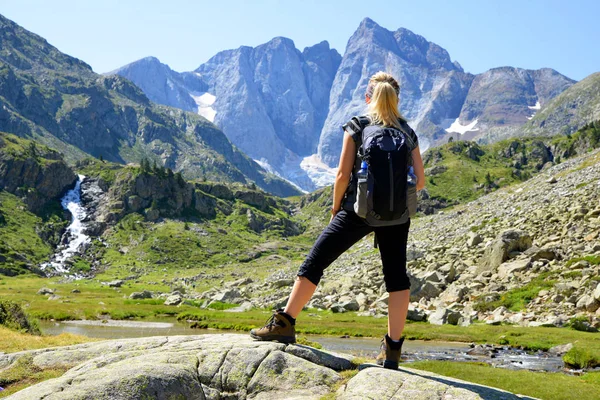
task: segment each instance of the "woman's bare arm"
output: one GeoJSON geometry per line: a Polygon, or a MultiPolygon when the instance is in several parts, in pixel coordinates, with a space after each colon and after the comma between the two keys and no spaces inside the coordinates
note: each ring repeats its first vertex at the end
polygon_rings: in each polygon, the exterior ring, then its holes
{"type": "Polygon", "coordinates": [[[423,162],[421,156],[419,146],[412,150],[412,155],[414,172],[417,177],[417,183],[416,187],[417,191],[422,190],[425,186],[425,178],[423,162]]]}
{"type": "Polygon", "coordinates": [[[353,139],[348,133],[344,133],[343,147],[342,148],[338,170],[334,185],[332,214],[335,215],[341,208],[342,201],[350,180],[353,167],[355,162],[356,152],[356,145],[353,139]]]}

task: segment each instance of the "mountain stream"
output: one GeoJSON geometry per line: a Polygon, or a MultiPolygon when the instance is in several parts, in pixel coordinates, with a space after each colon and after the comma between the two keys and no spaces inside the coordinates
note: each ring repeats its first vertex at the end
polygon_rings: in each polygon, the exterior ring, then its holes
{"type": "Polygon", "coordinates": [[[85,176],[79,175],[74,188],[68,191],[61,200],[61,206],[71,214],[71,223],[67,228],[61,239],[61,244],[58,246],[57,251],[52,257],[50,261],[41,265],[42,270],[52,273],[69,274],[69,262],[84,246],[88,245],[91,241],[90,237],[84,233],[86,227],[83,221],[87,215],[85,210],[81,203],[81,184],[85,176]]]}

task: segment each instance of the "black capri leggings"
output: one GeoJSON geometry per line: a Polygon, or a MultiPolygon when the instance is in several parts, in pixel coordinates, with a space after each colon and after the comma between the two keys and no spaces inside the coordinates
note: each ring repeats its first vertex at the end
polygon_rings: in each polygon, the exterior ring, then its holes
{"type": "Polygon", "coordinates": [[[374,231],[376,236],[382,261],[385,286],[387,292],[391,292],[405,290],[410,288],[410,282],[407,275],[406,266],[407,241],[410,224],[410,219],[406,224],[382,227],[373,227],[368,225],[352,211],[340,210],[331,222],[320,235],[303,264],[301,266],[297,275],[306,278],[314,284],[318,285],[324,270],[344,252],[366,235],[374,231]]]}

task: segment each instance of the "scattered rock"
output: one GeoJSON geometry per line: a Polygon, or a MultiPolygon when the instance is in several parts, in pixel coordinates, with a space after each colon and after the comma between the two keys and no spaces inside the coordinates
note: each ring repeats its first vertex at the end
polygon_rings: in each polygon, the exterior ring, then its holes
{"type": "Polygon", "coordinates": [[[557,355],[561,356],[567,353],[567,352],[573,348],[573,344],[572,343],[568,343],[568,344],[554,346],[548,350],[548,353],[557,355]]]}
{"type": "Polygon", "coordinates": [[[112,281],[105,283],[107,286],[115,288],[120,288],[124,283],[124,281],[122,280],[115,280],[113,281],[112,281]]]}
{"type": "Polygon", "coordinates": [[[153,297],[153,293],[151,291],[145,290],[141,292],[134,292],[129,295],[129,298],[132,299],[150,299],[153,297]]]}
{"type": "Polygon", "coordinates": [[[49,295],[54,294],[54,291],[55,290],[44,287],[40,289],[39,289],[37,293],[37,294],[42,295],[49,295]]]}
{"type": "Polygon", "coordinates": [[[487,270],[492,270],[496,268],[505,261],[508,260],[511,252],[518,251],[523,252],[532,246],[532,237],[527,233],[520,230],[508,230],[503,232],[502,232],[494,242],[486,248],[480,264],[481,264],[480,271],[487,270]]]}
{"type": "Polygon", "coordinates": [[[483,242],[483,237],[477,233],[473,232],[469,232],[467,241],[467,245],[470,247],[474,247],[483,242]]]}
{"type": "Polygon", "coordinates": [[[176,306],[182,303],[183,301],[183,297],[179,294],[175,294],[168,296],[164,303],[164,305],[169,306],[176,306]]]}

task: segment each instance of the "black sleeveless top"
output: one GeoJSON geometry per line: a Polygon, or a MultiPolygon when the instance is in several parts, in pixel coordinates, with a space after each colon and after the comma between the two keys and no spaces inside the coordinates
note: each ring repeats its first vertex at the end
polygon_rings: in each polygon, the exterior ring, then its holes
{"type": "MultiPolygon", "coordinates": [[[[357,183],[358,181],[356,173],[360,168],[360,158],[357,153],[355,159],[354,166],[349,184],[342,201],[342,208],[348,211],[354,211],[354,204],[356,200],[357,183]]],[[[348,132],[354,141],[358,150],[362,143],[362,130],[371,123],[367,116],[361,116],[359,117],[354,117],[344,125],[342,127],[345,132],[348,132]]],[[[407,141],[411,151],[418,147],[418,137],[414,131],[404,119],[399,119],[401,129],[399,130],[406,135],[407,141]]]]}

